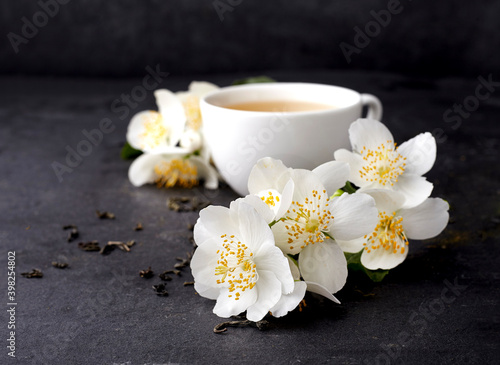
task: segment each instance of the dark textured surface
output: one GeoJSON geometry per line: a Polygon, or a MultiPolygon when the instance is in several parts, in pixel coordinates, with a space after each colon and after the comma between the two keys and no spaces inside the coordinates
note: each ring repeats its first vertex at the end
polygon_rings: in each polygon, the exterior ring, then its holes
{"type": "MultiPolygon", "coordinates": [[[[282,319],[273,319],[268,332],[250,328],[230,328],[226,334],[216,335],[211,329],[222,320],[211,313],[215,302],[201,298],[183,282],[193,280],[188,269],[167,284],[168,297],[157,297],[150,286],[160,283],[159,278],[143,279],[138,272],[151,266],[157,274],[172,267],[191,247],[187,224],[196,222],[197,212],[177,213],[166,209],[166,198],[181,195],[197,196],[225,206],[237,196],[225,186],[215,192],[199,189],[164,191],[153,187],[133,188],[126,177],[129,163],[118,158],[128,120],[123,120],[109,108],[113,100],[142,82],[138,79],[115,81],[0,78],[0,259],[6,265],[7,251],[16,251],[17,294],[16,333],[16,360],[9,358],[4,345],[0,356],[2,364],[168,364],[258,363],[427,364],[497,363],[500,357],[500,318],[499,313],[500,275],[499,128],[500,93],[494,92],[460,124],[446,122],[442,113],[475,92],[478,79],[455,79],[417,80],[390,73],[303,72],[299,73],[267,72],[280,81],[309,81],[335,84],[378,95],[386,107],[384,120],[399,143],[425,130],[440,133],[437,162],[427,177],[436,184],[433,195],[442,197],[451,203],[451,222],[445,233],[432,240],[411,243],[409,257],[380,284],[373,285],[353,275],[338,296],[343,305],[336,305],[309,298],[307,307],[282,319]],[[53,161],[65,162],[66,146],[74,148],[83,139],[82,130],[97,128],[104,117],[110,117],[116,129],[105,136],[88,157],[59,183],[51,167],[53,161]],[[106,256],[78,249],[79,241],[132,240],[139,242],[127,253],[117,250],[106,256]],[[81,237],[68,244],[62,225],[77,224],[81,237]],[[19,275],[36,267],[44,272],[43,279],[26,279],[19,275]],[[116,220],[98,220],[94,210],[108,210],[116,214],[116,220]],[[448,282],[461,285],[457,293],[447,292],[446,303],[440,298],[448,282]],[[70,267],[64,270],[53,268],[51,261],[67,261],[70,267]],[[132,230],[139,220],[145,226],[143,231],[132,230]]],[[[161,86],[174,90],[185,89],[192,77],[180,78],[168,77],[161,86]]],[[[225,86],[242,74],[212,76],[209,80],[225,86]]],[[[8,338],[6,304],[0,314],[2,340],[8,338]]],[[[155,108],[152,95],[130,112],[155,108]]],[[[6,299],[6,267],[0,274],[3,303],[6,299]]]]}
{"type": "Polygon", "coordinates": [[[119,0],[57,0],[63,3],[53,16],[43,17],[41,4],[53,4],[56,0],[19,0],[0,3],[0,72],[4,74],[124,76],[141,75],[145,64],[161,64],[163,69],[175,74],[250,71],[273,69],[300,69],[323,68],[364,69],[430,75],[465,75],[474,77],[479,73],[499,71],[500,59],[500,29],[498,19],[500,0],[465,1],[405,0],[365,0],[361,1],[291,0],[119,0]],[[343,42],[359,49],[350,56],[352,62],[348,63],[340,47],[343,42]],[[228,10],[220,18],[213,4],[226,4],[228,10]],[[369,36],[365,39],[355,41],[357,27],[369,36]],[[26,39],[10,41],[8,37],[11,33],[26,39]],[[35,22],[35,27],[30,32],[27,28],[26,24],[35,22]],[[396,9],[388,19],[388,7],[396,9]],[[377,13],[383,25],[377,26],[377,13]]]}

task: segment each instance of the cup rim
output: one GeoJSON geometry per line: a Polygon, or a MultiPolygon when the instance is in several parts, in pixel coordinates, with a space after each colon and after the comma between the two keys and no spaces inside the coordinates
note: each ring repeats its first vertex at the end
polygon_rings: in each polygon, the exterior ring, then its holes
{"type": "Polygon", "coordinates": [[[245,114],[257,116],[274,115],[277,113],[287,115],[304,115],[319,114],[338,113],[357,104],[361,101],[361,94],[354,90],[345,87],[334,85],[316,83],[300,82],[270,82],[268,83],[258,83],[239,85],[233,85],[227,86],[214,90],[203,97],[200,102],[211,107],[230,112],[241,114],[245,114]],[[342,106],[329,109],[301,111],[253,111],[232,109],[219,105],[215,104],[210,100],[220,95],[228,94],[234,91],[249,89],[255,89],[264,88],[266,89],[284,87],[303,87],[303,86],[333,89],[349,93],[356,98],[356,101],[350,103],[342,106]]]}

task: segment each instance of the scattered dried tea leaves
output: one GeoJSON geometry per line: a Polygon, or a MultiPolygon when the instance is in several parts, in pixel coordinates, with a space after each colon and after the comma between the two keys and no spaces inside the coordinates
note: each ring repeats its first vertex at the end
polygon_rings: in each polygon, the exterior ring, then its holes
{"type": "Polygon", "coordinates": [[[63,226],[63,230],[70,230],[70,232],[67,238],[68,243],[69,242],[73,242],[72,241],[79,237],[79,232],[77,226],[75,225],[69,224],[71,225],[67,225],[63,226]]]}
{"type": "Polygon", "coordinates": [[[172,197],[167,200],[167,205],[169,209],[178,212],[198,211],[206,207],[211,204],[209,201],[202,201],[197,197],[180,196],[182,197],[172,197]]]}
{"type": "Polygon", "coordinates": [[[130,248],[126,243],[119,241],[109,241],[107,245],[109,246],[113,246],[117,247],[123,251],[128,252],[130,252],[130,248]]]}
{"type": "Polygon", "coordinates": [[[168,296],[168,293],[165,288],[166,288],[165,284],[161,283],[160,284],[152,286],[156,294],[156,295],[161,296],[168,296]]]}
{"type": "Polygon", "coordinates": [[[187,258],[176,257],[176,261],[177,260],[181,262],[175,264],[174,267],[176,269],[181,269],[190,265],[191,257],[192,259],[192,254],[191,252],[187,252],[187,258]]]}
{"type": "Polygon", "coordinates": [[[166,274],[168,273],[166,272],[163,273],[158,275],[161,280],[166,281],[171,281],[172,279],[172,277],[166,274]]]}
{"type": "Polygon", "coordinates": [[[113,245],[109,245],[109,243],[100,249],[100,254],[105,255],[107,255],[111,253],[117,247],[113,245]]]}
{"type": "Polygon", "coordinates": [[[153,277],[154,276],[154,272],[151,269],[151,267],[148,267],[148,269],[139,271],[139,275],[140,277],[148,279],[153,277]]]}
{"type": "Polygon", "coordinates": [[[99,219],[115,219],[115,214],[110,212],[104,211],[102,212],[98,210],[96,210],[96,215],[97,215],[99,219]]]}
{"type": "Polygon", "coordinates": [[[172,269],[174,270],[171,270],[171,272],[178,276],[181,276],[181,271],[176,269],[172,269]]]}
{"type": "Polygon", "coordinates": [[[132,247],[135,243],[134,239],[130,241],[128,241],[125,243],[121,241],[109,241],[100,251],[101,254],[106,255],[110,254],[115,248],[119,248],[121,250],[125,252],[130,252],[130,247],[132,247]]]}
{"type": "Polygon", "coordinates": [[[141,222],[138,222],[134,228],[134,231],[142,231],[144,227],[143,226],[141,222]]]}
{"type": "Polygon", "coordinates": [[[265,330],[268,328],[269,322],[265,320],[260,320],[262,321],[255,322],[245,319],[239,319],[237,320],[223,322],[215,326],[213,332],[219,334],[225,332],[226,332],[228,327],[254,327],[259,329],[260,330],[265,330]]]}
{"type": "Polygon", "coordinates": [[[93,240],[95,241],[86,242],[82,242],[78,243],[78,247],[83,250],[86,251],[100,251],[101,249],[98,242],[98,241],[93,240]]]}
{"type": "Polygon", "coordinates": [[[169,270],[165,271],[161,274],[159,274],[160,279],[164,281],[169,281],[173,279],[167,274],[174,274],[178,276],[181,276],[181,271],[179,270],[173,269],[175,270],[169,270]]]}
{"type": "MultiPolygon", "coordinates": [[[[161,280],[165,282],[173,279],[169,274],[173,274],[177,276],[182,276],[181,269],[189,266],[194,252],[194,248],[191,252],[186,252],[186,257],[176,257],[177,262],[172,270],[167,270],[158,275],[161,280]]],[[[165,283],[162,284],[154,285],[153,287],[157,295],[162,296],[169,295],[165,289],[165,283]]],[[[190,286],[194,285],[194,281],[185,281],[183,285],[186,286],[190,286]]],[[[183,197],[177,199],[182,203],[187,202],[189,198],[183,197]]],[[[192,231],[193,227],[191,224],[186,227],[192,231]]],[[[140,272],[141,277],[143,272],[147,270],[140,272]]],[[[194,243],[191,236],[192,241],[194,245],[194,243]]]]}
{"type": "Polygon", "coordinates": [[[43,277],[43,273],[40,270],[36,269],[31,270],[33,271],[21,273],[22,276],[28,278],[41,278],[43,277]]]}
{"type": "Polygon", "coordinates": [[[52,261],[52,266],[59,269],[64,269],[68,267],[69,266],[68,263],[56,262],[55,260],[53,263],[52,261]]]}

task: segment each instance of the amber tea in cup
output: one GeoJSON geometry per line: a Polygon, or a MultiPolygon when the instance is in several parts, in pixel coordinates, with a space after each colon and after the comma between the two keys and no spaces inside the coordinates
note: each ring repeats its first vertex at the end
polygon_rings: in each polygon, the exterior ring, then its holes
{"type": "Polygon", "coordinates": [[[268,112],[300,112],[309,111],[326,110],[336,108],[332,105],[308,101],[292,100],[272,100],[268,101],[254,101],[225,105],[224,107],[229,109],[245,111],[268,112]]]}

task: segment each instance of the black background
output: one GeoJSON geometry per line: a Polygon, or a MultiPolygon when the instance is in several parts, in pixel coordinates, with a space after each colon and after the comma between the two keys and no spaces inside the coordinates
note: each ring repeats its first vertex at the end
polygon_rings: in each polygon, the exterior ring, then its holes
{"type": "Polygon", "coordinates": [[[256,72],[274,69],[361,69],[434,76],[475,76],[485,73],[498,73],[500,65],[500,29],[498,19],[500,12],[500,2],[495,0],[467,1],[401,0],[398,10],[384,26],[374,26],[374,13],[386,12],[391,0],[339,1],[313,0],[228,0],[131,0],[113,1],[91,0],[64,0],[55,15],[48,18],[37,14],[42,9],[39,3],[50,3],[56,0],[20,1],[3,1],[0,5],[0,34],[4,36],[0,46],[0,72],[6,74],[85,76],[136,76],[144,74],[144,67],[149,64],[158,64],[172,74],[183,74],[246,71],[256,72]],[[339,45],[343,42],[354,46],[355,27],[372,34],[359,53],[352,54],[352,60],[348,64],[339,45]],[[19,45],[17,54],[7,34],[23,36],[24,19],[42,25],[35,36],[19,45]],[[226,4],[226,11],[216,10],[217,4],[220,10],[226,4]]]}

